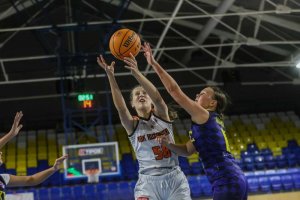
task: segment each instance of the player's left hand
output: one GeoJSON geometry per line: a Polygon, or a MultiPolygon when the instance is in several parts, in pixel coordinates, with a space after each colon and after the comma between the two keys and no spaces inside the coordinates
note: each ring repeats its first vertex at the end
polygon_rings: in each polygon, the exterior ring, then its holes
{"type": "Polygon", "coordinates": [[[114,67],[115,63],[113,60],[110,65],[108,65],[102,55],[99,55],[99,57],[97,57],[97,61],[98,65],[106,71],[107,75],[112,75],[113,77],[114,73],[114,67]]]}
{"type": "Polygon", "coordinates": [[[54,165],[53,166],[54,170],[58,170],[59,169],[61,164],[62,164],[65,159],[67,159],[68,155],[63,155],[65,156],[61,156],[61,157],[56,159],[54,165]]]}
{"type": "Polygon", "coordinates": [[[155,140],[160,144],[163,145],[168,146],[169,143],[170,145],[170,142],[169,137],[165,135],[160,135],[162,136],[157,136],[155,140]]]}
{"type": "Polygon", "coordinates": [[[10,131],[9,130],[9,134],[13,134],[11,135],[15,136],[19,133],[20,129],[24,126],[21,124],[20,125],[20,121],[23,116],[23,115],[22,111],[20,111],[16,113],[13,124],[10,131]]]}
{"type": "Polygon", "coordinates": [[[126,66],[124,67],[128,69],[131,70],[132,73],[138,72],[139,71],[137,62],[135,58],[132,54],[133,53],[130,53],[130,57],[124,57],[124,60],[123,61],[128,65],[124,65],[126,66]]]}

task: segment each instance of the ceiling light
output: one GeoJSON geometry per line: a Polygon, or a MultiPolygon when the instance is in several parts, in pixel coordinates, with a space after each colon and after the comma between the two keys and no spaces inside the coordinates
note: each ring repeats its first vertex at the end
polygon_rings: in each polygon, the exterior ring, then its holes
{"type": "Polygon", "coordinates": [[[300,61],[296,64],[296,68],[300,68],[300,61]]]}

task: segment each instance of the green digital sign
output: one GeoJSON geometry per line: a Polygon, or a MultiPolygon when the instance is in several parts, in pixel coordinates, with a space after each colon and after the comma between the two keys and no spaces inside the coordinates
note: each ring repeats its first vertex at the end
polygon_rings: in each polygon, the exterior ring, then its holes
{"type": "Polygon", "coordinates": [[[86,101],[92,101],[94,99],[94,95],[89,93],[85,93],[83,94],[79,94],[77,97],[77,98],[79,102],[86,101]]]}

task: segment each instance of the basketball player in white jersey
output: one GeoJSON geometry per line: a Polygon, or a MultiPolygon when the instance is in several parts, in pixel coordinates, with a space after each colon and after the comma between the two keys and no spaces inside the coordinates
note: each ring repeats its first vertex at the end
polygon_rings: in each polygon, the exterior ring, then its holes
{"type": "MultiPolygon", "coordinates": [[[[161,135],[167,135],[173,143],[174,141],[172,126],[168,113],[168,108],[157,89],[139,70],[134,55],[123,60],[129,66],[124,66],[129,69],[140,85],[134,88],[131,93],[131,105],[136,111],[138,116],[134,117],[130,114],[114,76],[114,61],[109,65],[107,65],[101,54],[97,59],[98,64],[106,71],[109,81],[112,93],[114,103],[118,111],[121,122],[127,132],[130,141],[136,154],[139,164],[139,179],[135,188],[135,200],[191,200],[189,186],[186,177],[180,169],[178,162],[178,156],[164,146],[159,145],[155,138],[161,135]]],[[[150,58],[146,57],[148,63],[150,58]]]]}
{"type": "MultiPolygon", "coordinates": [[[[33,186],[37,185],[41,183],[57,171],[59,170],[60,166],[67,157],[67,155],[65,155],[61,157],[57,159],[56,158],[54,165],[48,169],[29,176],[18,176],[7,174],[0,174],[0,200],[5,199],[6,193],[5,195],[5,191],[6,187],[14,187],[33,186]]],[[[22,111],[16,113],[13,124],[11,130],[0,139],[0,149],[8,142],[12,139],[17,136],[22,127],[22,124],[20,124],[20,120],[21,120],[23,115],[22,111]]],[[[0,165],[4,164],[3,163],[2,157],[2,153],[0,150],[0,165]]],[[[10,153],[9,151],[8,154],[10,153]]]]}

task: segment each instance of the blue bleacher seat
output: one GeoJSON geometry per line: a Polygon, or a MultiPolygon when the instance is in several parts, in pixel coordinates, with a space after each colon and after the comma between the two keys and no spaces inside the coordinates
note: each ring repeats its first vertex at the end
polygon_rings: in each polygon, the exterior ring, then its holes
{"type": "Polygon", "coordinates": [[[271,176],[270,179],[271,184],[273,192],[274,191],[280,191],[282,188],[281,180],[280,176],[276,175],[277,176],[271,176]]]}
{"type": "Polygon", "coordinates": [[[250,154],[254,154],[255,152],[259,151],[259,150],[256,144],[254,143],[249,144],[247,146],[247,150],[250,154]]]}
{"type": "Polygon", "coordinates": [[[82,187],[84,187],[84,191],[86,199],[97,199],[98,194],[96,193],[96,189],[95,184],[86,184],[82,187]]]}
{"type": "Polygon", "coordinates": [[[291,174],[289,175],[296,174],[300,174],[300,168],[289,168],[286,170],[286,174],[291,174]]]}
{"type": "Polygon", "coordinates": [[[108,195],[109,199],[112,200],[117,200],[119,196],[123,196],[122,195],[120,192],[119,187],[119,183],[111,182],[112,183],[107,183],[108,195]]]}
{"type": "Polygon", "coordinates": [[[73,192],[72,193],[72,188],[67,186],[63,187],[61,189],[62,197],[63,195],[62,199],[66,200],[70,200],[74,198],[75,198],[73,192]]]}
{"type": "Polygon", "coordinates": [[[295,189],[300,189],[300,174],[293,174],[292,176],[294,184],[295,189]]]}
{"type": "Polygon", "coordinates": [[[38,166],[37,164],[38,168],[37,166],[39,172],[40,171],[41,171],[49,168],[48,161],[46,160],[38,160],[38,164],[37,162],[38,166]]]}
{"type": "Polygon", "coordinates": [[[254,164],[253,157],[251,156],[245,156],[243,160],[244,165],[244,169],[247,171],[253,171],[254,169],[254,164]]]}
{"type": "Polygon", "coordinates": [[[28,166],[27,171],[27,175],[32,175],[38,172],[37,170],[38,169],[34,167],[30,168],[28,166]]]}
{"type": "Polygon", "coordinates": [[[270,181],[268,177],[264,176],[265,177],[259,177],[259,183],[261,191],[266,192],[270,192],[271,190],[271,185],[270,181]]]}
{"type": "Polygon", "coordinates": [[[272,151],[268,148],[263,148],[265,149],[261,149],[261,151],[260,151],[262,155],[266,156],[269,155],[273,155],[272,151]]]}
{"type": "Polygon", "coordinates": [[[200,181],[199,179],[200,183],[201,189],[202,190],[204,195],[207,196],[211,196],[212,194],[212,190],[210,182],[209,182],[207,177],[205,176],[200,176],[200,181]]]}
{"type": "Polygon", "coordinates": [[[138,170],[137,172],[136,162],[133,161],[132,156],[125,156],[128,154],[123,154],[123,160],[121,162],[122,176],[123,176],[125,180],[132,180],[137,178],[138,170]]]}
{"type": "Polygon", "coordinates": [[[118,191],[119,189],[118,193],[120,194],[119,199],[120,200],[134,199],[134,196],[133,191],[130,186],[129,183],[130,182],[120,182],[118,186],[118,191]]]}
{"type": "Polygon", "coordinates": [[[60,199],[62,196],[61,192],[61,188],[57,187],[53,187],[51,188],[50,189],[50,195],[51,199],[60,199]]]}
{"type": "Polygon", "coordinates": [[[77,185],[73,187],[73,193],[76,198],[83,198],[84,196],[84,190],[83,186],[79,185],[77,185]]]}
{"type": "Polygon", "coordinates": [[[191,196],[194,198],[198,198],[202,195],[202,191],[200,187],[200,177],[198,176],[188,176],[187,178],[188,180],[191,192],[191,196]]]}
{"type": "Polygon", "coordinates": [[[272,156],[274,155],[266,155],[264,161],[265,159],[265,166],[269,169],[274,169],[276,166],[276,161],[274,157],[272,156]]]}
{"type": "Polygon", "coordinates": [[[259,183],[258,178],[254,177],[252,178],[247,178],[249,191],[252,192],[258,192],[259,188],[259,183]]]}
{"type": "Polygon", "coordinates": [[[191,173],[194,175],[198,175],[202,173],[203,171],[203,167],[201,162],[195,162],[191,164],[191,173]]]}
{"type": "Polygon", "coordinates": [[[244,173],[247,178],[251,178],[255,177],[255,175],[254,171],[250,171],[248,172],[244,172],[244,173]]]}
{"type": "Polygon", "coordinates": [[[16,170],[14,169],[6,169],[6,173],[13,175],[16,175],[16,170]]]}
{"type": "Polygon", "coordinates": [[[297,161],[296,154],[292,153],[289,153],[287,156],[288,166],[291,167],[295,167],[297,165],[297,161]]]}
{"type": "Polygon", "coordinates": [[[254,160],[255,164],[255,168],[259,170],[261,170],[265,168],[265,164],[264,157],[259,155],[257,156],[255,156],[254,160]]]}
{"type": "Polygon", "coordinates": [[[258,178],[261,177],[265,176],[265,171],[263,170],[256,170],[258,171],[254,171],[254,176],[258,178]]]}
{"type": "Polygon", "coordinates": [[[190,166],[188,161],[186,157],[183,157],[179,156],[179,164],[181,168],[185,175],[190,175],[190,166]]]}
{"type": "Polygon", "coordinates": [[[286,156],[283,154],[276,157],[277,168],[278,167],[279,168],[283,168],[287,167],[287,163],[286,156]]]}
{"type": "Polygon", "coordinates": [[[296,156],[296,160],[299,167],[300,165],[300,147],[298,147],[295,152],[296,156]]]}
{"type": "Polygon", "coordinates": [[[273,170],[275,169],[271,169],[269,170],[265,170],[265,176],[270,176],[268,177],[273,176],[280,173],[277,172],[279,171],[273,170]]]}
{"type": "Polygon", "coordinates": [[[289,191],[293,189],[293,183],[292,176],[290,175],[282,175],[281,179],[284,190],[289,191]]]}
{"type": "Polygon", "coordinates": [[[288,148],[293,149],[295,149],[299,147],[297,141],[295,140],[289,140],[287,141],[288,145],[288,148]]]}
{"type": "Polygon", "coordinates": [[[131,153],[126,153],[122,154],[122,161],[133,161],[133,158],[131,153]]]}
{"type": "Polygon", "coordinates": [[[243,161],[245,157],[249,157],[250,155],[251,154],[247,151],[241,151],[240,155],[241,153],[241,158],[243,161]]]}
{"type": "Polygon", "coordinates": [[[50,186],[60,185],[61,180],[60,182],[60,176],[59,172],[55,172],[54,174],[47,179],[47,184],[45,185],[50,186]]]}
{"type": "Polygon", "coordinates": [[[106,186],[106,184],[98,183],[96,186],[96,191],[98,195],[98,197],[102,200],[108,200],[109,198],[109,192],[106,186]]]}
{"type": "Polygon", "coordinates": [[[288,147],[284,147],[283,149],[282,147],[282,154],[287,155],[292,152],[290,150],[288,147]]]}
{"type": "Polygon", "coordinates": [[[41,188],[41,190],[40,188],[38,193],[39,199],[41,199],[46,200],[51,199],[49,195],[49,191],[48,188],[41,188]]]}

